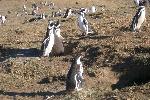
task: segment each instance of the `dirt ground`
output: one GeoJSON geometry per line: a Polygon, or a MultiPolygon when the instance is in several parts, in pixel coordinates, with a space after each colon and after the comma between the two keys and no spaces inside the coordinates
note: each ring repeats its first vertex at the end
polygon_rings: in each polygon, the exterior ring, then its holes
{"type": "Polygon", "coordinates": [[[0,0],[0,14],[7,16],[6,24],[0,25],[0,100],[71,100],[150,100],[150,24],[150,8],[146,6],[146,21],[142,25],[140,32],[130,32],[128,28],[137,9],[132,0],[60,0],[52,0],[55,4],[55,10],[67,8],[77,9],[83,7],[90,7],[95,4],[97,11],[95,14],[87,14],[86,17],[89,22],[90,26],[94,33],[86,37],[81,36],[81,33],[77,25],[77,17],[73,16],[68,19],[67,20],[61,17],[51,18],[51,17],[44,20],[35,21],[29,22],[34,17],[30,14],[32,10],[31,5],[35,1],[40,7],[39,13],[45,12],[49,16],[53,10],[49,10],[47,6],[43,6],[39,3],[43,0],[0,0]],[[56,56],[44,57],[40,56],[41,52],[40,48],[45,35],[49,19],[61,19],[61,34],[65,39],[64,45],[65,47],[65,53],[61,56],[56,56]],[[85,55],[83,59],[85,84],[83,90],[79,92],[67,93],[65,91],[65,82],[69,64],[71,59],[78,53],[84,53],[85,55]],[[26,4],[29,15],[25,15],[22,10],[24,4],[26,4]]]}

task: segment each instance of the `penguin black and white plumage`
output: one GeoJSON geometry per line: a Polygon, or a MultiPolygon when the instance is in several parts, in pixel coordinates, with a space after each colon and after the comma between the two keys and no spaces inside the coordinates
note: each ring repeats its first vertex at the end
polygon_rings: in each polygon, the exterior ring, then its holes
{"type": "Polygon", "coordinates": [[[77,56],[79,57],[76,57],[73,61],[67,74],[66,85],[66,90],[69,91],[78,90],[76,91],[82,90],[83,86],[83,79],[84,81],[83,74],[83,65],[80,59],[81,59],[81,56],[77,56]]]}
{"type": "Polygon", "coordinates": [[[145,19],[146,10],[145,12],[145,6],[141,6],[139,7],[137,12],[133,18],[133,19],[130,27],[131,31],[135,32],[133,31],[139,30],[139,29],[144,21],[145,19]]]}
{"type": "Polygon", "coordinates": [[[80,29],[84,34],[85,32],[85,35],[88,35],[89,31],[89,28],[87,19],[85,17],[85,13],[82,11],[80,11],[78,19],[78,25],[80,29]]]}
{"type": "Polygon", "coordinates": [[[96,10],[95,6],[92,6],[91,9],[91,13],[95,13],[96,11],[96,10]]]}
{"type": "Polygon", "coordinates": [[[140,6],[145,6],[145,5],[150,3],[150,0],[134,0],[135,5],[139,7],[140,6]]]}
{"type": "Polygon", "coordinates": [[[35,16],[37,15],[37,12],[34,8],[32,11],[32,15],[35,16]]]}
{"type": "Polygon", "coordinates": [[[0,24],[4,24],[6,20],[6,16],[0,15],[0,24]]]}
{"type": "Polygon", "coordinates": [[[49,28],[47,35],[46,33],[46,38],[44,40],[41,48],[43,51],[43,56],[49,56],[49,55],[52,51],[54,44],[55,39],[54,41],[55,37],[54,39],[54,25],[52,21],[50,21],[48,26],[48,30],[49,28]]]}
{"type": "Polygon", "coordinates": [[[26,5],[23,5],[23,11],[25,11],[26,13],[27,9],[26,5]]]}
{"type": "Polygon", "coordinates": [[[140,0],[134,0],[134,3],[137,5],[135,6],[139,6],[139,4],[140,0]]]}
{"type": "Polygon", "coordinates": [[[69,7],[66,11],[66,12],[64,16],[64,18],[68,18],[72,13],[71,7],[70,9],[69,7]]]}
{"type": "Polygon", "coordinates": [[[63,39],[65,39],[61,36],[60,31],[61,33],[60,29],[60,25],[59,20],[55,23],[54,28],[54,35],[55,41],[54,39],[53,53],[57,55],[63,54],[64,52],[63,39]]]}
{"type": "Polygon", "coordinates": [[[40,20],[41,19],[45,20],[46,18],[44,13],[43,12],[40,16],[40,20]]]}
{"type": "Polygon", "coordinates": [[[54,22],[53,21],[49,21],[46,34],[45,39],[49,37],[49,34],[53,32],[54,30],[53,31],[54,26],[54,22]]]}
{"type": "Polygon", "coordinates": [[[82,12],[86,14],[89,12],[89,9],[85,8],[80,8],[80,12],[82,12]]]}

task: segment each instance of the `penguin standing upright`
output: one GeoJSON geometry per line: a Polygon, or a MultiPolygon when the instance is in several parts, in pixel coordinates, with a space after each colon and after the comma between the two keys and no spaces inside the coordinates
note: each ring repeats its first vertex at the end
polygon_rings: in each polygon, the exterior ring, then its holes
{"type": "Polygon", "coordinates": [[[52,21],[50,21],[48,27],[49,31],[48,29],[48,33],[46,33],[46,36],[44,40],[41,48],[43,51],[43,56],[49,56],[49,55],[52,51],[54,44],[54,25],[52,21]]]}
{"type": "Polygon", "coordinates": [[[78,19],[78,25],[80,29],[84,34],[85,32],[85,35],[88,35],[89,31],[88,22],[86,18],[85,17],[85,13],[82,11],[84,10],[80,11],[78,19]]]}
{"type": "Polygon", "coordinates": [[[53,49],[54,54],[58,55],[64,53],[63,39],[65,39],[61,36],[60,31],[60,25],[59,20],[55,23],[54,28],[54,39],[55,37],[53,49]]]}
{"type": "Polygon", "coordinates": [[[4,24],[6,20],[6,16],[0,15],[0,24],[4,24]]]}
{"type": "Polygon", "coordinates": [[[96,10],[95,6],[92,6],[91,9],[91,13],[95,13],[96,11],[96,10]]]}
{"type": "Polygon", "coordinates": [[[40,17],[41,19],[45,20],[46,19],[45,14],[46,13],[42,13],[40,17]]]}
{"type": "Polygon", "coordinates": [[[64,16],[64,18],[68,18],[72,13],[71,7],[70,9],[69,7],[66,11],[66,12],[64,16]]]}
{"type": "Polygon", "coordinates": [[[132,32],[139,30],[139,29],[144,21],[145,19],[146,10],[145,12],[145,6],[139,6],[138,10],[134,17],[133,18],[130,28],[132,32]]]}
{"type": "Polygon", "coordinates": [[[66,90],[69,91],[77,90],[78,91],[82,89],[83,87],[83,78],[84,80],[83,75],[83,65],[81,61],[80,62],[81,56],[77,56],[73,61],[67,74],[66,85],[66,90]]]}

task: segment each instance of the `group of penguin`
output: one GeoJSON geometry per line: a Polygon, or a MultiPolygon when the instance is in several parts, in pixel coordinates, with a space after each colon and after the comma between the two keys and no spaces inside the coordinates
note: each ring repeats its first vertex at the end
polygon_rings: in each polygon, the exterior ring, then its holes
{"type": "MultiPolygon", "coordinates": [[[[49,56],[50,53],[53,53],[59,55],[64,53],[63,40],[64,38],[61,36],[60,31],[60,25],[59,20],[55,22],[53,21],[49,21],[48,27],[47,29],[46,36],[43,42],[42,47],[43,52],[43,56],[49,56]]],[[[80,59],[84,56],[81,55],[77,55],[70,66],[67,76],[66,83],[66,90],[78,90],[76,91],[82,90],[83,86],[84,79],[83,76],[83,65],[80,59]]],[[[145,1],[135,0],[136,5],[137,3],[138,9],[138,10],[132,20],[132,22],[130,26],[130,28],[132,32],[139,31],[140,28],[145,19],[145,1]]],[[[84,34],[84,35],[88,35],[90,33],[87,19],[85,17],[86,9],[82,8],[81,8],[79,13],[78,20],[78,25],[80,29],[84,34]]],[[[72,11],[70,7],[66,12],[64,16],[64,18],[68,18],[71,14],[72,11]]]]}
{"type": "MultiPolygon", "coordinates": [[[[43,52],[43,56],[48,56],[48,58],[50,54],[59,55],[63,54],[64,53],[64,49],[63,42],[64,38],[61,36],[60,31],[60,25],[59,20],[57,21],[52,21],[50,20],[48,25],[46,35],[43,41],[41,48],[43,52]]],[[[75,57],[75,58],[72,62],[72,63],[69,68],[70,68],[67,75],[66,86],[66,90],[73,91],[71,90],[76,90],[78,91],[82,89],[83,83],[83,65],[81,61],[80,60],[82,57],[82,55],[77,55],[77,57],[75,57]]],[[[83,32],[85,32],[86,36],[88,33],[88,25],[87,21],[84,17],[84,11],[86,10],[82,9],[81,8],[79,15],[78,22],[79,26],[83,32]]],[[[65,18],[69,17],[69,16],[71,13],[71,9],[69,8],[66,12],[65,16],[63,17],[65,18]]]]}
{"type": "MultiPolygon", "coordinates": [[[[47,31],[44,39],[42,43],[41,50],[42,50],[42,54],[45,58],[45,56],[49,57],[51,55],[49,54],[59,55],[63,54],[65,49],[63,45],[64,38],[61,35],[60,25],[60,21],[58,20],[56,21],[50,20],[48,24],[47,31]]],[[[66,90],[72,91],[73,90],[78,90],[76,91],[82,90],[83,86],[84,79],[83,76],[83,64],[81,61],[82,55],[77,55],[73,60],[69,67],[69,70],[67,75],[66,84],[66,90]]],[[[145,20],[146,19],[145,17],[146,13],[145,8],[145,4],[150,1],[140,0],[134,0],[135,3],[138,7],[138,9],[135,15],[132,20],[130,27],[130,30],[133,32],[139,31],[140,28],[142,24],[145,20]]],[[[79,29],[84,33],[82,34],[86,36],[90,34],[88,33],[92,33],[92,32],[89,28],[89,24],[85,16],[88,11],[84,8],[80,8],[79,12],[78,13],[78,23],[79,29]]],[[[65,14],[63,18],[68,18],[70,17],[72,13],[72,9],[70,8],[68,9],[67,9],[65,14]]],[[[6,19],[5,16],[0,15],[0,19],[1,23],[4,23],[6,19]]],[[[39,9],[38,8],[36,5],[32,5],[34,9],[32,13],[36,15],[35,10],[39,9]]],[[[96,10],[94,6],[92,6],[92,13],[95,13],[96,10]]],[[[26,6],[24,6],[24,11],[26,11],[26,6]]],[[[43,14],[42,18],[45,18],[43,14]]]]}

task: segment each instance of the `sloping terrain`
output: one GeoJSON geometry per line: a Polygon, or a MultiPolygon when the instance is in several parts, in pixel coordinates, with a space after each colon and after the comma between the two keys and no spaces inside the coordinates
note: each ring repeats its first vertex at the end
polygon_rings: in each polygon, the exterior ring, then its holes
{"type": "MultiPolygon", "coordinates": [[[[26,4],[28,13],[32,12],[31,5],[34,1],[32,0],[0,0],[0,14],[8,16],[5,24],[0,26],[0,100],[44,100],[48,98],[48,100],[101,100],[148,100],[150,97],[150,24],[149,26],[150,20],[149,7],[146,7],[146,21],[142,26],[140,32],[129,32],[129,26],[136,11],[136,7],[132,0],[73,0],[75,1],[67,0],[53,0],[56,6],[55,10],[62,9],[70,7],[74,9],[85,7],[90,7],[95,4],[97,11],[95,14],[90,14],[86,15],[88,22],[95,33],[86,37],[82,36],[77,25],[77,17],[73,16],[67,20],[61,17],[51,18],[47,18],[46,20],[32,21],[33,15],[25,15],[22,10],[23,5],[26,4]],[[64,44],[65,48],[65,55],[59,56],[41,57],[41,50],[40,50],[46,31],[49,19],[61,19],[61,33],[65,40],[64,44]],[[81,92],[65,93],[65,81],[69,63],[72,58],[79,53],[84,53],[85,55],[82,60],[84,64],[84,70],[85,84],[84,88],[81,92]]],[[[39,13],[45,12],[48,16],[53,11],[40,4],[41,0],[35,0],[35,1],[40,7],[39,13]]]]}

